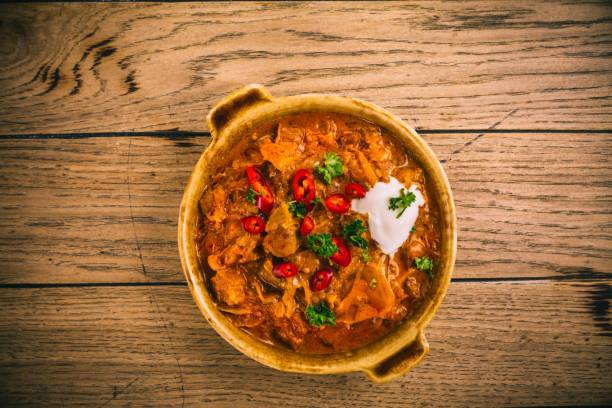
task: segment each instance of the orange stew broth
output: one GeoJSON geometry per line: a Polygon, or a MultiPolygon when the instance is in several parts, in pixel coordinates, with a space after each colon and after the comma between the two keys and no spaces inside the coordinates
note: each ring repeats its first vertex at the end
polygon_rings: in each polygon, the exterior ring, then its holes
{"type": "MultiPolygon", "coordinates": [[[[287,346],[298,352],[322,354],[352,350],[380,338],[413,312],[430,287],[430,277],[415,267],[415,257],[429,256],[437,265],[439,238],[437,208],[428,194],[426,176],[418,165],[396,141],[375,125],[348,115],[315,112],[287,116],[249,131],[220,163],[200,202],[198,251],[209,286],[218,306],[234,324],[263,341],[287,346]],[[309,170],[315,178],[316,196],[323,200],[332,193],[344,193],[346,184],[354,181],[368,190],[378,181],[388,181],[392,175],[407,187],[417,184],[425,200],[411,235],[391,258],[382,252],[367,231],[362,236],[367,239],[369,260],[364,259],[364,250],[345,242],[351,254],[351,263],[344,268],[310,250],[299,230],[302,221],[289,211],[288,205],[292,200],[292,178],[299,169],[309,170]],[[268,215],[247,199],[250,186],[245,170],[250,166],[256,168],[267,182],[274,197],[273,208],[268,215]],[[328,184],[314,171],[328,152],[335,152],[343,162],[343,174],[328,184]],[[307,307],[323,302],[335,314],[335,325],[312,326],[305,313],[307,307]],[[333,271],[332,281],[325,290],[312,291],[308,283],[311,276],[324,267],[333,271]],[[241,222],[244,217],[259,215],[266,220],[265,231],[256,234],[247,232],[241,222]],[[290,262],[297,266],[297,275],[286,278],[278,277],[273,271],[274,265],[290,262]]],[[[327,233],[341,237],[343,226],[360,218],[367,228],[367,216],[352,211],[342,214],[331,213],[321,201],[307,214],[316,222],[312,234],[327,233]]]]}

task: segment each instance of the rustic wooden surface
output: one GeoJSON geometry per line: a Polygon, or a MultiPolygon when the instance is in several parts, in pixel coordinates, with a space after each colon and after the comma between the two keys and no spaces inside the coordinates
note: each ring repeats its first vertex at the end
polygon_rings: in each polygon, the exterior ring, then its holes
{"type": "Polygon", "coordinates": [[[282,405],[287,402],[296,407],[353,407],[429,405],[500,406],[565,404],[569,401],[584,404],[600,403],[610,396],[608,373],[612,368],[608,328],[602,318],[601,302],[605,301],[610,281],[590,283],[533,282],[453,283],[442,309],[426,332],[432,351],[424,363],[399,381],[376,386],[359,373],[336,376],[312,376],[282,373],[263,367],[237,352],[223,341],[200,316],[186,287],[133,287],[59,288],[0,290],[1,323],[0,375],[12,381],[0,383],[0,398],[30,406],[44,406],[77,403],[87,406],[101,405],[110,400],[117,406],[135,405],[190,406],[205,405],[233,407],[282,405]]]}
{"type": "Polygon", "coordinates": [[[475,2],[469,3],[296,3],[187,5],[183,4],[116,4],[44,5],[26,8],[3,5],[3,22],[0,33],[4,40],[0,78],[0,130],[4,133],[143,131],[173,129],[202,131],[202,119],[212,104],[231,89],[253,81],[267,85],[274,94],[333,92],[364,98],[392,110],[418,128],[487,128],[511,111],[518,110],[499,127],[507,129],[607,129],[611,127],[610,89],[612,84],[612,65],[609,58],[612,9],[608,4],[546,4],[534,2],[475,2]]]}
{"type": "Polygon", "coordinates": [[[0,5],[0,350],[0,406],[267,406],[286,403],[296,406],[521,406],[610,405],[612,401],[612,334],[610,316],[612,249],[612,95],[612,7],[606,2],[537,3],[515,2],[137,4],[72,4],[0,5]],[[460,227],[458,260],[449,295],[427,332],[432,351],[424,364],[396,382],[373,385],[362,375],[306,376],[272,371],[242,356],[215,334],[196,310],[180,271],[175,236],[179,201],[190,170],[209,140],[202,120],[210,106],[229,91],[248,82],[264,83],[276,95],[310,92],[332,92],[364,98],[391,110],[420,130],[444,164],[455,195],[460,227]]]}

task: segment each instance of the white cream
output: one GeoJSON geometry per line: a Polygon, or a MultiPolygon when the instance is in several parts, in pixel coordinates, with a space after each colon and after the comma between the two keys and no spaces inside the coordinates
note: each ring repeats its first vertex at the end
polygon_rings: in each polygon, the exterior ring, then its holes
{"type": "Polygon", "coordinates": [[[400,196],[400,190],[406,187],[392,176],[389,183],[378,182],[369,190],[364,198],[360,199],[353,199],[351,205],[353,210],[362,214],[368,214],[368,223],[371,236],[378,244],[383,252],[389,255],[393,255],[397,250],[407,239],[418,217],[419,209],[425,202],[421,193],[413,183],[408,190],[415,194],[415,200],[403,213],[398,219],[399,210],[389,210],[389,198],[400,196]]]}

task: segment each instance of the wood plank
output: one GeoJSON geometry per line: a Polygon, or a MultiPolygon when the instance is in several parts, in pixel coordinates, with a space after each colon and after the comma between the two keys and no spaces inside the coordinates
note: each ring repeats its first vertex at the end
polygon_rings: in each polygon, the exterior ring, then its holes
{"type": "Polygon", "coordinates": [[[422,365],[401,379],[385,385],[373,385],[360,373],[335,376],[310,376],[282,373],[263,367],[237,352],[217,335],[199,314],[186,287],[121,287],[0,290],[0,305],[3,315],[0,325],[0,396],[4,406],[115,405],[195,406],[206,403],[216,407],[267,406],[285,398],[295,407],[332,406],[489,406],[607,404],[612,396],[612,348],[609,310],[610,282],[573,284],[542,281],[535,283],[454,283],[443,306],[427,331],[432,351],[422,365]]]}
{"type": "MultiPolygon", "coordinates": [[[[208,139],[203,137],[172,139],[157,137],[0,140],[0,283],[182,281],[176,242],[176,219],[184,185],[208,139]]],[[[612,227],[610,217],[612,206],[611,135],[521,134],[489,135],[440,135],[425,136],[445,165],[458,206],[459,234],[459,255],[454,276],[459,278],[540,277],[586,278],[610,274],[612,227]]]]}
{"type": "Polygon", "coordinates": [[[134,4],[44,4],[0,7],[0,133],[84,132],[181,129],[204,130],[203,120],[212,104],[233,89],[252,82],[265,84],[276,96],[310,92],[339,93],[372,101],[400,115],[412,125],[420,128],[485,129],[514,112],[499,128],[513,129],[612,129],[611,76],[612,9],[605,3],[553,3],[477,1],[473,2],[367,3],[330,3],[134,4]]]}

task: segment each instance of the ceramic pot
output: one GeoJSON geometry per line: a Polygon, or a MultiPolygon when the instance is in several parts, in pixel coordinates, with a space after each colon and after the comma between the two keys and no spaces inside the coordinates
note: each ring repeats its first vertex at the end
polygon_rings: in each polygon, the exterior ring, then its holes
{"type": "Polygon", "coordinates": [[[450,282],[456,254],[456,219],[454,202],[448,180],[440,163],[430,148],[416,132],[397,117],[376,105],[356,99],[332,95],[308,94],[275,98],[263,86],[249,85],[227,96],[212,109],[207,117],[207,124],[212,136],[211,143],[201,156],[192,173],[185,190],[180,209],[178,228],[178,241],[182,267],[195,302],[211,326],[227,341],[244,354],[261,363],[279,370],[302,373],[327,374],[363,371],[375,382],[385,382],[401,375],[419,363],[428,354],[429,346],[424,335],[424,330],[440,305],[450,282]],[[420,304],[415,312],[385,336],[374,342],[352,351],[325,355],[309,355],[297,353],[287,348],[266,344],[251,336],[232,324],[216,306],[207,289],[204,273],[198,259],[195,239],[197,231],[198,203],[215,167],[222,165],[226,152],[236,144],[245,131],[280,117],[306,111],[321,111],[349,114],[373,123],[385,129],[404,146],[421,165],[427,177],[431,190],[430,195],[439,206],[441,239],[440,256],[434,280],[427,296],[420,304]]]}

